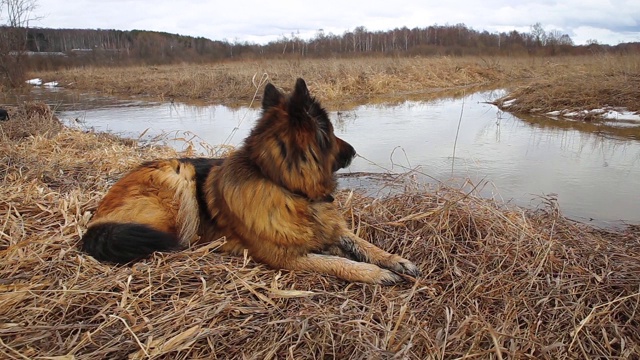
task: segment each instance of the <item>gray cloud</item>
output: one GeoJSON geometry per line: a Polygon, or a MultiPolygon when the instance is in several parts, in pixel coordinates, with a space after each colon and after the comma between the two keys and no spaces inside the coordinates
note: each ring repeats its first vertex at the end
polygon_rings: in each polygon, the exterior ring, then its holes
{"type": "Polygon", "coordinates": [[[457,0],[432,4],[411,0],[325,1],[312,3],[288,0],[275,2],[244,0],[217,2],[204,0],[190,1],[164,0],[104,0],[100,1],[80,0],[39,0],[36,14],[44,18],[31,26],[62,28],[143,29],[205,37],[216,40],[226,39],[231,40],[265,42],[298,32],[304,37],[312,36],[319,29],[339,34],[361,25],[371,30],[387,30],[404,26],[409,28],[462,23],[477,30],[500,31],[527,31],[532,24],[539,22],[548,30],[557,30],[569,34],[579,44],[591,39],[613,44],[623,41],[640,41],[640,1],[614,0],[610,1],[590,0],[555,0],[531,1],[486,0],[482,2],[457,0]]]}

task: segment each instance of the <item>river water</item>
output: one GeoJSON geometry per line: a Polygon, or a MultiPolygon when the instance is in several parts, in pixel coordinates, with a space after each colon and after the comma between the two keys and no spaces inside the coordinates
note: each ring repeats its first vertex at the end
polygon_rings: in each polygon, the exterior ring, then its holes
{"type": "MultiPolygon", "coordinates": [[[[640,224],[640,123],[608,121],[605,125],[566,120],[554,120],[542,117],[517,117],[486,103],[504,95],[504,90],[486,91],[434,101],[403,101],[392,105],[366,104],[344,111],[330,112],[338,136],[352,144],[360,155],[344,173],[410,173],[420,180],[453,184],[475,184],[483,196],[497,198],[527,207],[540,206],[543,196],[556,199],[563,214],[577,220],[603,226],[627,223],[640,224]]],[[[200,150],[213,152],[216,148],[201,144],[217,145],[221,144],[238,145],[248,133],[260,113],[256,108],[231,108],[219,105],[200,106],[166,102],[118,101],[111,99],[63,92],[40,94],[49,103],[55,103],[60,117],[73,126],[111,132],[144,140],[160,137],[181,151],[190,143],[200,150]]],[[[376,184],[346,178],[342,185],[372,187],[376,184]]]]}

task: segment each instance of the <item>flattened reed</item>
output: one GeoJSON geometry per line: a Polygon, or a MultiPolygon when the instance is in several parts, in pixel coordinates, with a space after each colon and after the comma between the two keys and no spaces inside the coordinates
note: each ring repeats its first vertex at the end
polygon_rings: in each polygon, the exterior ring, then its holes
{"type": "Polygon", "coordinates": [[[529,211],[504,205],[444,186],[429,190],[415,186],[396,196],[375,200],[344,190],[336,196],[354,230],[377,245],[414,261],[425,274],[417,283],[391,287],[349,284],[335,278],[309,273],[271,270],[248,259],[224,256],[213,252],[218,243],[169,254],[161,254],[127,267],[102,264],[78,251],[78,240],[99,200],[115,179],[142,160],[177,155],[172,150],[160,147],[139,147],[136,143],[107,135],[62,128],[55,135],[2,138],[0,145],[0,353],[0,357],[16,359],[64,356],[77,359],[121,358],[142,359],[249,358],[254,359],[287,358],[421,359],[466,358],[521,359],[632,358],[640,352],[640,229],[631,227],[620,232],[595,229],[566,220],[557,208],[529,211]]]}

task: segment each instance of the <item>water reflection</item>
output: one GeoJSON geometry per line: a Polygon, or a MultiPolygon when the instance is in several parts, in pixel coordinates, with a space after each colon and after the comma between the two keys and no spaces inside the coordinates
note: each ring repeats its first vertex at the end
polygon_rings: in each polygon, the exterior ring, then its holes
{"type": "MultiPolygon", "coordinates": [[[[331,112],[337,134],[352,144],[360,155],[346,172],[404,172],[410,170],[426,181],[464,182],[468,178],[475,184],[484,184],[481,191],[484,196],[511,199],[519,205],[536,206],[540,195],[556,194],[563,214],[584,221],[594,219],[599,225],[619,220],[640,224],[640,126],[609,121],[605,123],[590,123],[534,117],[519,118],[499,110],[488,103],[504,95],[504,91],[484,91],[461,97],[429,101],[407,101],[394,105],[360,105],[345,111],[331,112]]],[[[178,148],[185,148],[185,141],[237,145],[247,135],[259,113],[257,109],[244,108],[232,109],[220,105],[192,106],[179,103],[117,102],[103,106],[98,98],[88,101],[78,99],[60,106],[62,118],[78,126],[117,133],[136,138],[142,134],[145,140],[163,134],[178,148]]]]}

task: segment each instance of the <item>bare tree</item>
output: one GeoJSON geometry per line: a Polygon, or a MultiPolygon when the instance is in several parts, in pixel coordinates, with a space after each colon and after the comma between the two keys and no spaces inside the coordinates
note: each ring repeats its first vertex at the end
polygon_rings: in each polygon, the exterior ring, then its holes
{"type": "Polygon", "coordinates": [[[29,22],[37,19],[36,17],[32,17],[33,13],[37,7],[36,0],[0,0],[2,7],[6,10],[7,24],[10,27],[14,27],[28,28],[29,22]]]}
{"type": "Polygon", "coordinates": [[[24,58],[26,55],[28,37],[29,22],[39,19],[33,14],[37,6],[37,0],[0,0],[0,85],[15,87],[24,84],[26,68],[24,58]]]}
{"type": "Polygon", "coordinates": [[[545,30],[541,23],[538,22],[531,26],[531,35],[536,44],[536,46],[542,46],[546,45],[547,39],[547,35],[545,30]]]}

